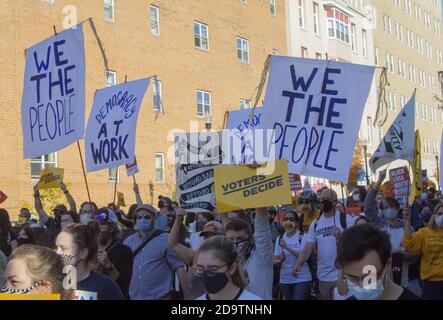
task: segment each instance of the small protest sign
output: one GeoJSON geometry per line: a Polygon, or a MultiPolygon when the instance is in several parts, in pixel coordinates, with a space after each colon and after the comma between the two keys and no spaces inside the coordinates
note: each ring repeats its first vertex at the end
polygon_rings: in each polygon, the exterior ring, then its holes
{"type": "Polygon", "coordinates": [[[118,199],[117,206],[122,207],[126,207],[124,196],[124,194],[120,192],[117,192],[117,197],[118,199]]]}
{"type": "Polygon", "coordinates": [[[38,189],[41,190],[59,188],[60,181],[61,182],[63,182],[64,169],[60,168],[49,167],[42,170],[41,169],[40,178],[38,184],[38,189]]]}
{"type": "Polygon", "coordinates": [[[291,191],[298,191],[302,190],[302,187],[301,176],[296,174],[289,174],[290,183],[291,191]]]}
{"type": "Polygon", "coordinates": [[[1,191],[0,192],[0,204],[1,204],[6,201],[8,197],[7,196],[6,194],[1,191]]]}
{"type": "Polygon", "coordinates": [[[391,183],[392,183],[395,196],[400,205],[402,209],[408,202],[409,197],[411,188],[410,175],[407,166],[391,169],[389,173],[391,183]]]}
{"type": "Polygon", "coordinates": [[[71,300],[98,300],[96,292],[85,291],[79,290],[75,290],[73,295],[73,299],[71,300]]]}
{"type": "Polygon", "coordinates": [[[63,31],[41,42],[26,50],[26,63],[24,75],[24,85],[21,110],[22,116],[23,144],[23,154],[25,159],[37,157],[57,151],[84,137],[85,109],[85,63],[84,40],[82,25],[80,24],[74,28],[63,31]]]}
{"type": "Polygon", "coordinates": [[[214,169],[216,198],[217,208],[219,212],[224,212],[241,209],[263,207],[274,205],[283,205],[292,203],[292,199],[290,189],[287,161],[284,160],[274,161],[274,170],[270,172],[261,172],[260,168],[255,169],[246,165],[218,166],[214,169]]]}
{"type": "Polygon", "coordinates": [[[137,173],[139,172],[139,170],[136,157],[134,155],[134,162],[131,164],[126,164],[126,168],[127,174],[128,177],[133,176],[137,173]]]}

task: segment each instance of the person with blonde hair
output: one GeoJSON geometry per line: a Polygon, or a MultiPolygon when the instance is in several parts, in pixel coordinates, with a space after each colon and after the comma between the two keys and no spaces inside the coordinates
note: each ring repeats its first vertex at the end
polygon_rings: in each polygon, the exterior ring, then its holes
{"type": "Polygon", "coordinates": [[[5,281],[0,293],[13,294],[60,294],[62,298],[67,298],[63,285],[64,274],[63,273],[64,264],[61,258],[55,251],[45,247],[26,244],[19,247],[11,254],[4,276],[5,281]]]}
{"type": "Polygon", "coordinates": [[[406,250],[421,257],[420,268],[420,277],[423,281],[423,295],[425,299],[436,300],[443,299],[443,204],[441,203],[436,206],[427,226],[414,233],[411,227],[411,209],[403,209],[403,213],[405,224],[405,229],[403,239],[403,245],[406,250]]]}

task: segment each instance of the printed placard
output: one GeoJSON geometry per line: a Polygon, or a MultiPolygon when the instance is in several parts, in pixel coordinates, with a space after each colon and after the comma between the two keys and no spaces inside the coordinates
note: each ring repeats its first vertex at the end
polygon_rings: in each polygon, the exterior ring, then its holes
{"type": "Polygon", "coordinates": [[[60,181],[61,182],[63,182],[64,169],[60,168],[56,168],[48,167],[41,170],[40,177],[38,184],[38,189],[41,190],[59,188],[60,181]]]}
{"type": "Polygon", "coordinates": [[[409,196],[411,188],[410,176],[409,171],[407,166],[391,169],[389,172],[390,180],[393,186],[394,192],[396,198],[399,202],[402,209],[408,202],[409,196]]]}

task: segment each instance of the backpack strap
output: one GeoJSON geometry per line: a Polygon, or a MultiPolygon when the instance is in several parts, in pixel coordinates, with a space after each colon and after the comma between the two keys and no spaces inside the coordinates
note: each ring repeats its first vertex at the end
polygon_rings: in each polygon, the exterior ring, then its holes
{"type": "Polygon", "coordinates": [[[135,258],[143,249],[151,240],[163,233],[165,232],[161,230],[155,230],[149,237],[145,239],[143,243],[133,252],[133,259],[135,259],[135,258]]]}

